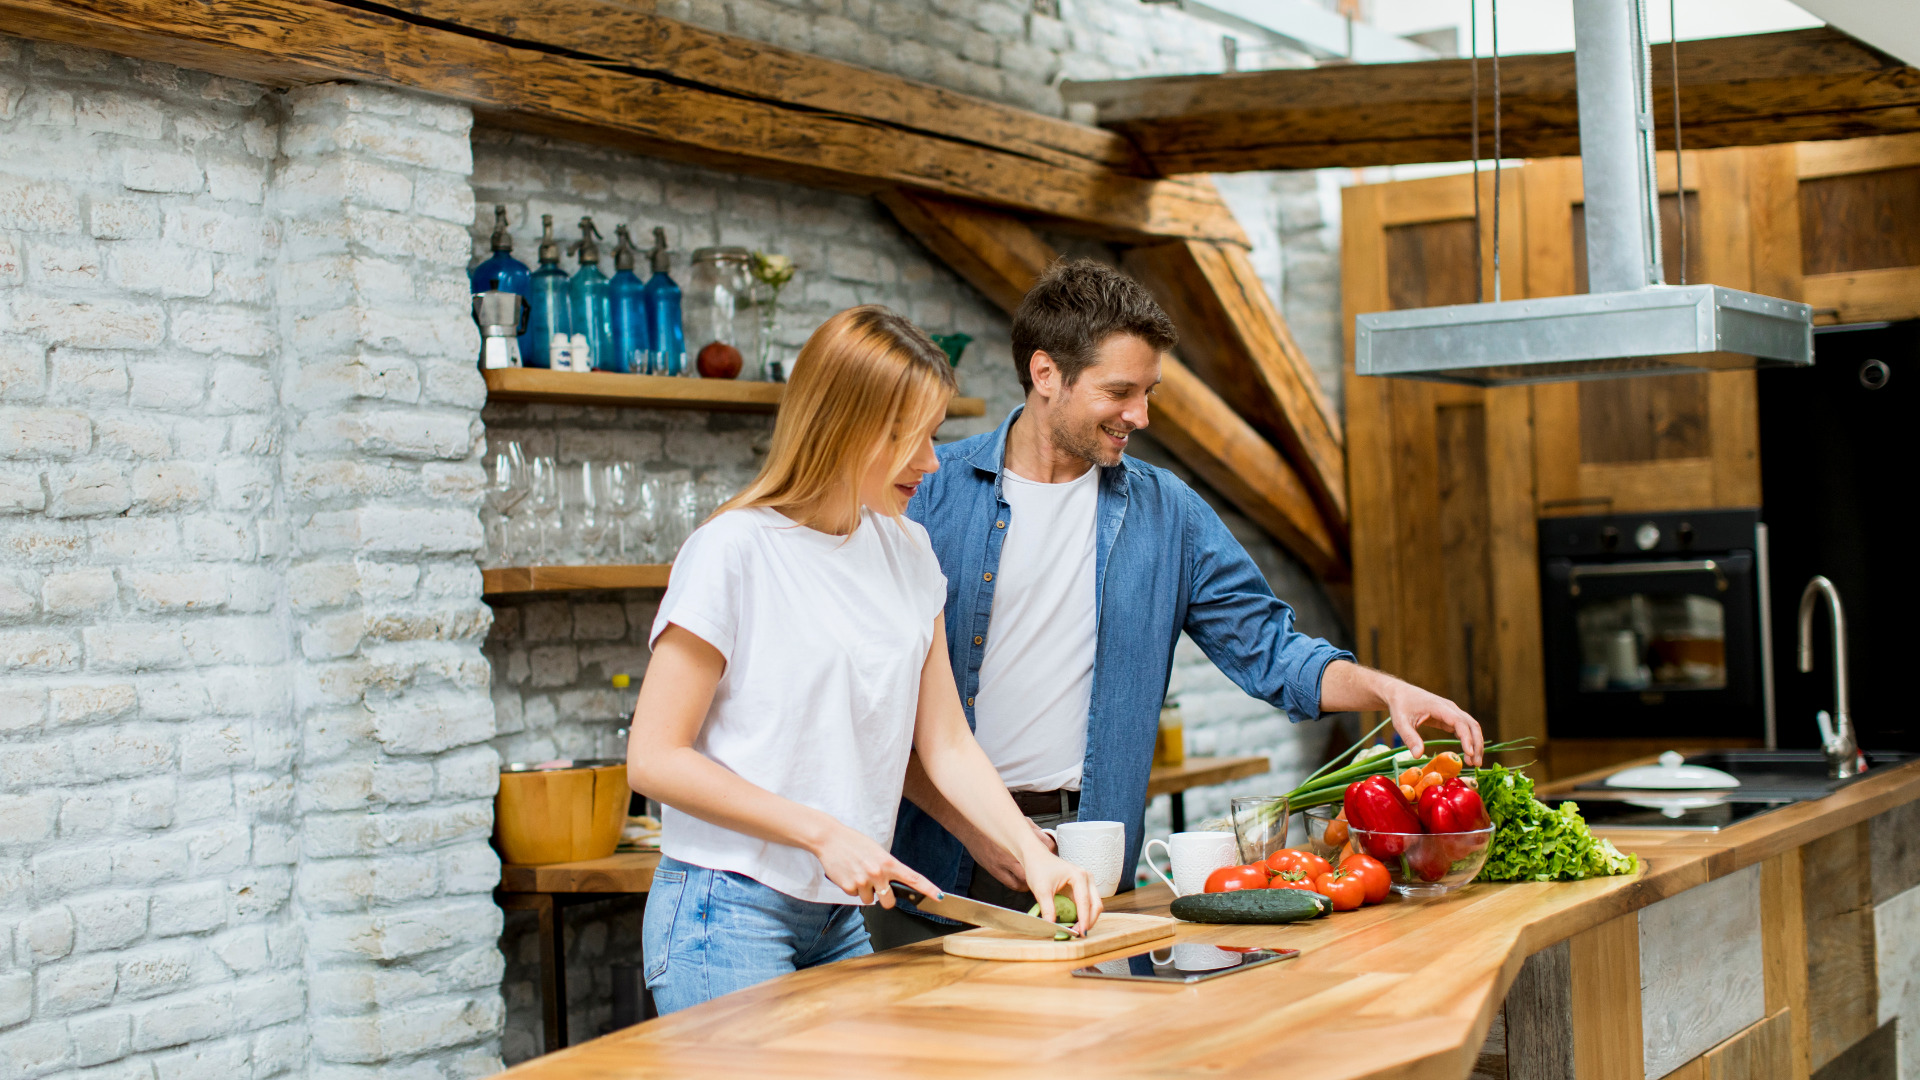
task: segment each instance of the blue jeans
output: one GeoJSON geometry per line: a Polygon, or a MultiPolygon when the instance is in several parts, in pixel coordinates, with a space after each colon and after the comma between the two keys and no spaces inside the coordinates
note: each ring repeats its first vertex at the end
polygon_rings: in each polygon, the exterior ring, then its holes
{"type": "Polygon", "coordinates": [[[646,983],[662,1016],[797,970],[872,953],[860,906],[810,902],[793,898],[741,874],[704,868],[663,856],[655,874],[644,912],[643,935],[646,983]]]}

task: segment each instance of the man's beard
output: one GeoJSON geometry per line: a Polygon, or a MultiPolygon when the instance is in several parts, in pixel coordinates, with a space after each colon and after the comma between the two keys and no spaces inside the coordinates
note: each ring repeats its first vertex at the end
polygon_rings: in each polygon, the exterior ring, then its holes
{"type": "Polygon", "coordinates": [[[1119,463],[1124,451],[1113,451],[1105,441],[1099,423],[1091,422],[1083,429],[1071,429],[1064,427],[1051,427],[1048,432],[1049,441],[1058,452],[1078,458],[1094,466],[1110,467],[1119,463]]]}

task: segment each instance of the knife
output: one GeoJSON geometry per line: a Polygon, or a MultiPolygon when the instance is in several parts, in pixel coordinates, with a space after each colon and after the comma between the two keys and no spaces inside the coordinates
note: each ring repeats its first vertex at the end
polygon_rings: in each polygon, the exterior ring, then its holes
{"type": "Polygon", "coordinates": [[[920,911],[938,915],[977,926],[989,927],[1023,935],[1052,939],[1062,930],[1077,937],[1085,937],[1072,929],[1072,924],[1058,924],[1024,913],[949,893],[933,898],[897,881],[892,884],[896,899],[920,911]]]}

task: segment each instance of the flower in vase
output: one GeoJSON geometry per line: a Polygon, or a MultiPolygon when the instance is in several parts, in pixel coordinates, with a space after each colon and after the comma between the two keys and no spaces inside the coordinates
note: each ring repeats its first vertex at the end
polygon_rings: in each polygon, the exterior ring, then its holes
{"type": "Polygon", "coordinates": [[[790,281],[796,271],[795,264],[789,256],[767,253],[755,250],[751,257],[751,272],[756,279],[769,286],[775,293],[790,281]]]}
{"type": "Polygon", "coordinates": [[[789,376],[786,363],[775,356],[774,328],[779,292],[795,275],[796,267],[791,257],[755,250],[751,256],[749,266],[751,275],[767,289],[766,299],[761,308],[761,321],[757,352],[761,378],[767,381],[784,382],[789,376]]]}

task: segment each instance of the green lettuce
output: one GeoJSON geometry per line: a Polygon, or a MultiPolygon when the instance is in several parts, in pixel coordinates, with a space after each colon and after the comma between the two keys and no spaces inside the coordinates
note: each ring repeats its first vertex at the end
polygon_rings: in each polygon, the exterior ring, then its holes
{"type": "Polygon", "coordinates": [[[1552,809],[1534,797],[1532,779],[1497,765],[1481,770],[1477,779],[1479,794],[1496,829],[1486,862],[1476,881],[1565,881],[1633,873],[1640,867],[1636,856],[1618,851],[1610,841],[1594,837],[1571,800],[1552,809]]]}

